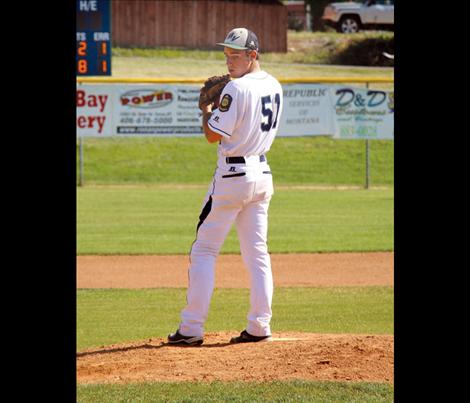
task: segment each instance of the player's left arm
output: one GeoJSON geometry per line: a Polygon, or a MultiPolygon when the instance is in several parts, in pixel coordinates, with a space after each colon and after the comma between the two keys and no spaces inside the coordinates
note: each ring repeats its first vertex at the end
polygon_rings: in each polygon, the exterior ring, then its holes
{"type": "Polygon", "coordinates": [[[208,122],[212,114],[212,109],[211,105],[209,105],[204,108],[203,113],[202,120],[204,133],[206,138],[209,143],[212,143],[220,141],[222,139],[221,135],[211,130],[208,124],[208,122]]]}

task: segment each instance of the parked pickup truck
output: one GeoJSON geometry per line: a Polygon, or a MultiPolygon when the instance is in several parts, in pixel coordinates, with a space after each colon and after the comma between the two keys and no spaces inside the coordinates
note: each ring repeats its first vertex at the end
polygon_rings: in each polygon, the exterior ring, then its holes
{"type": "Polygon", "coordinates": [[[339,32],[344,33],[354,33],[364,29],[393,29],[394,25],[394,0],[367,0],[362,3],[354,2],[350,2],[330,3],[325,7],[322,19],[324,23],[333,27],[339,32]]]}

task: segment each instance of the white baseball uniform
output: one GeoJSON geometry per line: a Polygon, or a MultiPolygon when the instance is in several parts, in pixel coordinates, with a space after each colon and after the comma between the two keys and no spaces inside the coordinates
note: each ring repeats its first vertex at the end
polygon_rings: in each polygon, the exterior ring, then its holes
{"type": "Polygon", "coordinates": [[[248,321],[247,332],[255,336],[271,335],[270,322],[272,314],[271,308],[273,289],[273,283],[270,258],[267,247],[268,209],[273,190],[272,176],[265,155],[269,151],[278,129],[282,110],[283,96],[282,87],[276,79],[264,71],[247,74],[228,83],[221,95],[219,108],[215,109],[208,123],[211,130],[222,136],[218,149],[218,159],[217,168],[205,199],[197,228],[197,236],[192,246],[190,257],[189,282],[187,293],[187,304],[181,313],[180,334],[187,336],[203,336],[215,279],[215,261],[233,223],[235,223],[239,239],[242,258],[249,271],[250,277],[250,310],[247,317],[248,321]]]}

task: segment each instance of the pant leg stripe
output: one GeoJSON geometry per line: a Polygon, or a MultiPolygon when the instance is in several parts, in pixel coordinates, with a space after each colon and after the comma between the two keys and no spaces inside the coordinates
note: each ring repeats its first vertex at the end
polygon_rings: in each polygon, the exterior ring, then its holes
{"type": "Polygon", "coordinates": [[[191,247],[189,253],[189,261],[191,264],[191,254],[192,248],[197,239],[197,233],[200,226],[207,217],[210,212],[212,203],[212,195],[214,194],[215,188],[215,181],[216,183],[215,174],[218,168],[214,171],[213,180],[213,189],[208,201],[204,207],[199,218],[199,222],[197,226],[196,233],[196,237],[191,245],[191,247]],[[207,214],[203,215],[205,210],[207,206],[207,214]],[[208,208],[208,206],[209,202],[210,204],[208,208]]]}
{"type": "Polygon", "coordinates": [[[210,196],[199,217],[199,222],[197,226],[197,232],[199,228],[202,224],[209,214],[211,210],[212,204],[212,196],[210,196]]]}

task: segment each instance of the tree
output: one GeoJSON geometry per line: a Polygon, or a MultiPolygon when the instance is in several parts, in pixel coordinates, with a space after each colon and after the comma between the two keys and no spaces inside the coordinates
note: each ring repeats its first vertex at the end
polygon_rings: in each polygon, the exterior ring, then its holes
{"type": "Polygon", "coordinates": [[[323,14],[324,9],[326,5],[334,1],[335,0],[306,0],[305,3],[310,5],[312,24],[312,31],[325,31],[325,26],[321,18],[323,14]]]}

